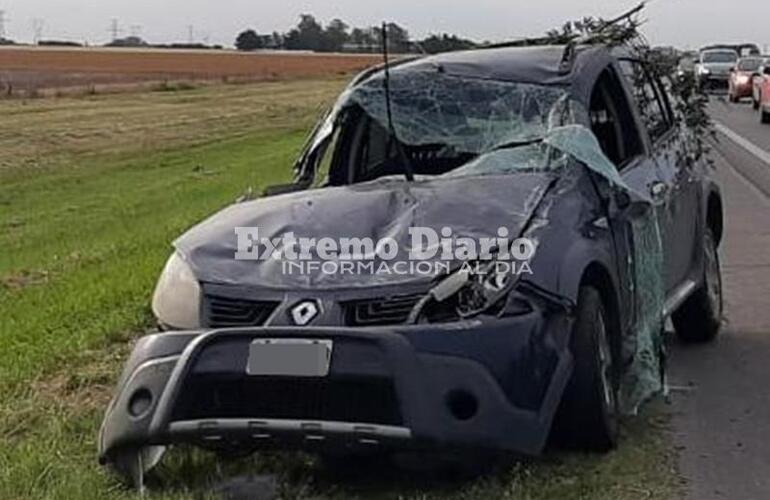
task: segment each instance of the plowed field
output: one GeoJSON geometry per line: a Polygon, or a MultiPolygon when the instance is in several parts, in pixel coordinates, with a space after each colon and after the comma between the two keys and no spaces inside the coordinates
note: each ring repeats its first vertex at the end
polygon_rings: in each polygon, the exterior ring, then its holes
{"type": "Polygon", "coordinates": [[[321,77],[355,72],[378,62],[380,57],[369,55],[321,55],[306,53],[240,53],[229,51],[82,49],[4,48],[0,51],[0,92],[21,94],[56,89],[87,87],[97,91],[97,87],[134,85],[149,82],[192,81],[207,81],[242,82],[321,77]]]}

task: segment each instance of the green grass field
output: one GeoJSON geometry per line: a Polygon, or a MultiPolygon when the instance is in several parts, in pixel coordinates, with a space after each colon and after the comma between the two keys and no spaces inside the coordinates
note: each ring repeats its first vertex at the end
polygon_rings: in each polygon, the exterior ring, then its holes
{"type": "MultiPolygon", "coordinates": [[[[292,161],[322,105],[329,104],[345,82],[338,80],[212,86],[189,90],[25,101],[0,101],[0,406],[0,499],[54,499],[129,498],[135,496],[97,465],[95,440],[101,416],[132,340],[151,327],[149,300],[155,280],[170,252],[170,242],[190,226],[248,191],[289,180],[292,161]]],[[[665,419],[658,410],[629,422],[621,449],[604,457],[552,452],[540,461],[510,465],[489,477],[459,484],[400,477],[396,471],[373,471],[354,481],[331,481],[308,456],[284,454],[258,456],[241,462],[221,461],[201,452],[174,450],[155,474],[152,497],[162,498],[209,497],[216,482],[238,474],[274,474],[279,479],[281,498],[447,498],[596,499],[667,498],[678,488],[671,455],[665,444],[665,419]]]]}

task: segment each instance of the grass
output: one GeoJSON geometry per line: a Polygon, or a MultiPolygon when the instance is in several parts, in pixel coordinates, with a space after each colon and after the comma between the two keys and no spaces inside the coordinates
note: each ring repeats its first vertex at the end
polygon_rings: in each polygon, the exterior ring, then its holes
{"type": "MultiPolygon", "coordinates": [[[[97,498],[114,499],[134,497],[95,463],[95,440],[100,418],[131,342],[150,327],[149,297],[158,274],[170,251],[170,242],[183,231],[252,188],[255,192],[289,178],[291,163],[323,101],[329,103],[344,83],[340,79],[175,89],[158,92],[26,101],[0,101],[0,236],[0,478],[0,498],[97,498]]],[[[677,487],[665,438],[664,419],[654,411],[629,423],[622,448],[606,456],[550,453],[542,461],[512,464],[483,479],[467,482],[432,481],[379,470],[364,472],[358,481],[334,481],[319,471],[308,456],[274,454],[237,462],[221,461],[199,451],[175,450],[158,472],[153,498],[205,497],[225,477],[259,473],[276,475],[282,497],[427,499],[432,498],[612,499],[665,498],[677,487]]]]}

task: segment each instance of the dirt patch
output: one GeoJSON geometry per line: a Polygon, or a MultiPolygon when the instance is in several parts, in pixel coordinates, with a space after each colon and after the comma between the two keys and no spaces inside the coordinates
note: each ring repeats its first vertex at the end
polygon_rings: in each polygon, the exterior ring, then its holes
{"type": "Polygon", "coordinates": [[[6,276],[0,278],[0,288],[4,288],[10,290],[20,290],[32,286],[43,285],[49,282],[50,275],[49,271],[43,270],[25,270],[20,272],[6,276]]]}
{"type": "Polygon", "coordinates": [[[77,363],[77,370],[66,370],[49,377],[35,381],[31,385],[33,395],[47,406],[54,406],[61,409],[76,412],[83,412],[100,408],[105,408],[109,401],[119,373],[121,362],[125,360],[128,353],[128,346],[117,343],[105,351],[90,351],[84,354],[81,361],[77,363]]]}

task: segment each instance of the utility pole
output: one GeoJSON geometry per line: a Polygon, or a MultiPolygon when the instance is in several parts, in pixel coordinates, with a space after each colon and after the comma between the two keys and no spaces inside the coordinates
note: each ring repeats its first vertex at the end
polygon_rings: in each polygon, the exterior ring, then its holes
{"type": "Polygon", "coordinates": [[[41,18],[33,18],[32,23],[34,42],[35,46],[41,41],[43,37],[43,33],[45,26],[45,20],[41,18]]]}
{"type": "Polygon", "coordinates": [[[187,28],[188,32],[188,42],[191,46],[194,42],[194,26],[189,24],[187,28]]]}
{"type": "Polygon", "coordinates": [[[6,13],[4,10],[0,10],[0,39],[5,39],[6,37],[6,24],[7,22],[6,13]]]}
{"type": "Polygon", "coordinates": [[[129,30],[132,37],[140,37],[142,32],[142,26],[140,25],[135,24],[130,26],[129,30]]]}
{"type": "Polygon", "coordinates": [[[117,18],[113,18],[110,25],[109,30],[109,31],[111,35],[112,41],[114,41],[118,39],[120,35],[120,27],[119,22],[117,18]]]}

